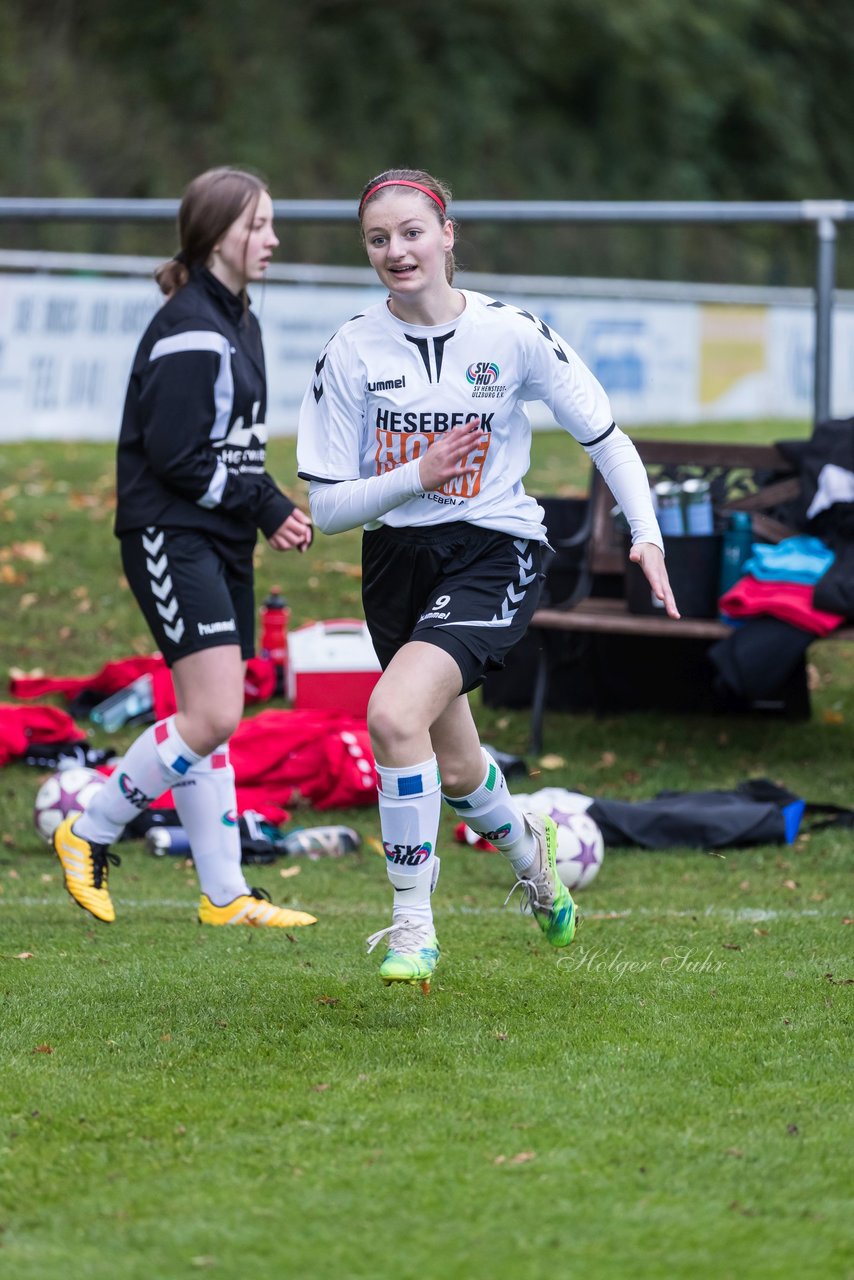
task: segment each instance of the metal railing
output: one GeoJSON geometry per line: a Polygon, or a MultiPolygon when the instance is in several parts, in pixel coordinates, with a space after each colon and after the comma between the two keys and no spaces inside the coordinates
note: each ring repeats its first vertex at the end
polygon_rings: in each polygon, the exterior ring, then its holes
{"type": "MultiPolygon", "coordinates": [[[[816,260],[814,298],[815,332],[813,395],[814,419],[817,423],[830,417],[832,329],[838,224],[854,220],[854,202],[839,200],[805,200],[797,202],[692,202],[670,201],[649,202],[577,201],[457,201],[450,211],[454,217],[471,222],[552,223],[656,223],[689,224],[780,223],[813,225],[816,237],[816,260]]],[[[132,222],[175,221],[180,202],[170,199],[83,199],[0,197],[0,221],[97,221],[132,222]]],[[[274,202],[274,216],[285,222],[356,222],[356,203],[349,200],[278,200],[274,202]]]]}

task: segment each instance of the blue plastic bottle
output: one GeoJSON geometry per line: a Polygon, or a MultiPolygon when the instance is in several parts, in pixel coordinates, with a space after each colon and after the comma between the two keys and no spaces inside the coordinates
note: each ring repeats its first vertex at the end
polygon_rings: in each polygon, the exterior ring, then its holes
{"type": "Polygon", "coordinates": [[[743,566],[750,557],[752,551],[753,537],[751,515],[746,512],[732,512],[729,519],[729,526],[725,532],[722,546],[719,587],[719,596],[725,594],[743,575],[743,566]]]}

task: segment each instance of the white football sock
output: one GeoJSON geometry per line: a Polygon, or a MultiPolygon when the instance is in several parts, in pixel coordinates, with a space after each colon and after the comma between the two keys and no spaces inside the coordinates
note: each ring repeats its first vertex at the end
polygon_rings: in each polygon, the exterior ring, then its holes
{"type": "Polygon", "coordinates": [[[110,844],[118,838],[125,826],[164,792],[181,780],[200,758],[182,739],[175,726],[175,717],[171,716],[147,729],[132,745],[113,773],[97,791],[85,812],[75,821],[73,829],[76,834],[93,843],[110,844]]]}
{"type": "Polygon", "coordinates": [[[480,787],[468,795],[460,797],[444,794],[443,798],[467,825],[495,845],[510,862],[519,877],[534,865],[537,851],[534,837],[522,811],[508,790],[504,776],[496,762],[486,750],[481,748],[487,772],[480,787]]]}
{"type": "Polygon", "coordinates": [[[250,892],[241,867],[241,845],[237,811],[234,772],[230,763],[227,742],[201,760],[179,781],[173,784],[173,798],[180,822],[189,840],[202,892],[217,906],[224,906],[239,896],[250,892]]]}
{"type": "Polygon", "coordinates": [[[441,794],[437,762],[435,755],[423,763],[402,768],[391,768],[377,765],[380,822],[388,876],[394,890],[393,917],[395,921],[405,918],[422,923],[432,923],[431,894],[438,863],[435,854],[441,808],[441,794]]]}

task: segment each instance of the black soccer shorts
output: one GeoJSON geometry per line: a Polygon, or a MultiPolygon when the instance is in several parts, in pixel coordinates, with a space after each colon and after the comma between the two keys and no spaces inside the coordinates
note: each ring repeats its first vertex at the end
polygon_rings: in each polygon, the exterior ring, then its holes
{"type": "Polygon", "coordinates": [[[435,527],[398,529],[386,527],[364,533],[362,548],[363,583],[362,588],[365,617],[380,664],[384,670],[398,650],[410,640],[427,641],[445,650],[460,666],[464,693],[480,685],[487,671],[503,668],[506,653],[523,637],[539,600],[544,576],[542,565],[548,544],[515,538],[507,534],[460,522],[435,527]]]}
{"type": "Polygon", "coordinates": [[[125,575],[149,626],[157,646],[169,666],[181,658],[204,649],[239,643],[244,660],[254,656],[254,631],[255,613],[252,556],[251,548],[237,547],[207,534],[188,529],[151,527],[121,536],[121,554],[125,575]]]}

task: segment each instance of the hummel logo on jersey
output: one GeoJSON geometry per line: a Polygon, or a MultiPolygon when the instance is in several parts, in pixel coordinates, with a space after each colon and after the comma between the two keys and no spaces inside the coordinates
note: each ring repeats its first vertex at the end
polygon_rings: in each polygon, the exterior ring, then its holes
{"type": "Polygon", "coordinates": [[[404,388],[406,385],[405,375],[399,378],[378,381],[367,384],[367,391],[372,392],[404,388]]]}

